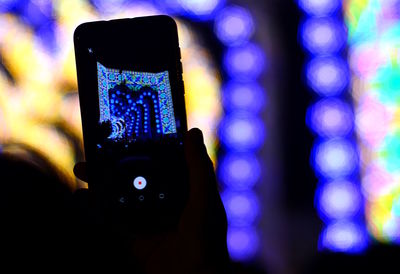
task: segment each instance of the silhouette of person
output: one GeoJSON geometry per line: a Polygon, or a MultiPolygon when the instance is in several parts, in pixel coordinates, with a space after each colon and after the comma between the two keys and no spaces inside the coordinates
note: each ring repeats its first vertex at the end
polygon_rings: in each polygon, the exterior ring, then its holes
{"type": "MultiPolygon", "coordinates": [[[[176,274],[183,273],[230,273],[230,262],[226,244],[227,222],[225,211],[219,195],[214,168],[205,148],[202,132],[198,129],[192,129],[185,135],[184,146],[185,156],[188,166],[190,190],[188,202],[182,214],[176,229],[168,232],[153,234],[146,233],[131,239],[120,230],[121,234],[109,240],[111,245],[116,244],[120,248],[111,248],[111,254],[123,250],[120,254],[115,256],[121,265],[126,265],[145,273],[172,273],[176,274]],[[120,247],[117,242],[123,243],[120,247]]],[[[85,163],[78,163],[74,169],[75,176],[87,182],[86,167],[85,163]]],[[[81,204],[91,199],[88,191],[84,190],[78,193],[81,204]]],[[[96,254],[94,258],[100,258],[96,254]]]]}

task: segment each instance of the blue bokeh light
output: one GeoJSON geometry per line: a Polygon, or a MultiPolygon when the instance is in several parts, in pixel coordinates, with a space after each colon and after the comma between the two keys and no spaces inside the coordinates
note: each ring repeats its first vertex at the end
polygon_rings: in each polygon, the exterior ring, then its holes
{"type": "Polygon", "coordinates": [[[238,227],[239,226],[249,226],[253,224],[258,216],[259,212],[258,204],[256,196],[253,192],[249,191],[231,191],[229,190],[222,193],[221,198],[223,202],[226,212],[229,225],[238,227]]]}
{"type": "Polygon", "coordinates": [[[327,248],[333,251],[339,252],[354,253],[359,253],[363,251],[367,247],[368,243],[368,236],[365,228],[355,222],[343,221],[338,222],[329,224],[324,230],[321,234],[320,239],[320,248],[327,248]]]}
{"type": "Polygon", "coordinates": [[[334,181],[322,182],[318,188],[316,194],[316,206],[319,212],[321,217],[326,220],[339,219],[345,219],[352,218],[359,214],[362,208],[362,196],[359,189],[358,185],[356,183],[346,180],[338,180],[334,181]]]}
{"type": "Polygon", "coordinates": [[[183,12],[187,14],[186,15],[194,20],[208,20],[213,18],[218,10],[220,10],[225,4],[225,0],[178,0],[178,1],[183,9],[183,12]]]}
{"type": "Polygon", "coordinates": [[[326,178],[332,178],[332,179],[351,175],[357,170],[358,164],[358,157],[356,149],[354,144],[346,139],[341,139],[334,139],[326,140],[321,142],[317,142],[314,147],[311,158],[312,159],[314,168],[318,175],[322,176],[326,178]]]}
{"type": "Polygon", "coordinates": [[[256,82],[250,82],[244,83],[236,81],[230,81],[223,86],[222,93],[222,99],[223,105],[226,111],[240,110],[245,111],[250,111],[256,113],[261,110],[265,103],[265,92],[261,86],[256,82]]]}
{"type": "Polygon", "coordinates": [[[254,154],[250,153],[228,153],[219,161],[218,168],[218,173],[219,177],[224,185],[229,187],[229,189],[238,190],[247,190],[252,188],[260,178],[261,174],[261,166],[257,158],[254,154]]]}
{"type": "Polygon", "coordinates": [[[106,14],[111,14],[116,12],[120,10],[125,6],[128,1],[126,0],[90,0],[95,8],[100,12],[106,14]]]}
{"type": "Polygon", "coordinates": [[[298,3],[301,8],[309,15],[314,16],[327,16],[331,15],[337,11],[340,8],[341,4],[341,0],[298,0],[298,3]]]}
{"type": "Polygon", "coordinates": [[[236,79],[244,81],[255,80],[259,77],[263,70],[265,65],[265,57],[261,48],[256,45],[251,43],[248,43],[240,46],[232,47],[228,48],[224,57],[224,67],[229,76],[236,79]]]}
{"type": "Polygon", "coordinates": [[[265,136],[265,130],[263,121],[261,120],[259,116],[251,113],[240,112],[233,114],[225,116],[220,125],[220,134],[219,134],[221,142],[229,149],[233,151],[249,151],[258,149],[263,144],[265,136]]]}
{"type": "Polygon", "coordinates": [[[339,51],[344,47],[346,40],[346,34],[343,26],[337,19],[325,18],[319,18],[307,19],[302,25],[300,29],[300,37],[303,45],[310,53],[315,54],[330,54],[335,53],[339,51]]]}
{"type": "Polygon", "coordinates": [[[259,245],[259,241],[257,233],[255,229],[251,227],[242,228],[230,227],[229,226],[227,236],[227,242],[228,250],[232,259],[238,261],[244,261],[249,260],[254,257],[254,256],[257,251],[259,245]]]}
{"type": "Polygon", "coordinates": [[[308,85],[318,94],[322,96],[333,96],[341,94],[348,86],[349,82],[349,77],[348,68],[345,62],[341,58],[335,57],[315,57],[307,64],[306,69],[306,74],[308,85]]]}
{"type": "Polygon", "coordinates": [[[229,6],[220,11],[215,20],[214,31],[219,40],[226,45],[230,46],[237,45],[241,44],[245,42],[250,38],[254,31],[254,23],[251,15],[248,10],[242,7],[236,6],[229,6]]]}
{"type": "Polygon", "coordinates": [[[306,118],[307,124],[315,133],[322,137],[330,138],[337,137],[343,137],[348,135],[352,133],[354,124],[354,117],[351,106],[347,103],[337,98],[326,98],[321,100],[320,100],[308,109],[306,118]]]}
{"type": "Polygon", "coordinates": [[[182,13],[184,10],[179,0],[153,0],[154,3],[157,7],[171,15],[178,14],[182,13]]]}

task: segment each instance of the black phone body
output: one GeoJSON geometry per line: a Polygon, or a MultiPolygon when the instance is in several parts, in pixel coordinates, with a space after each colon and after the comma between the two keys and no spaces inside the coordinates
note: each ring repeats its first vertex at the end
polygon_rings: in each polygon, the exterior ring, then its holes
{"type": "Polygon", "coordinates": [[[183,208],[188,194],[187,170],[183,150],[183,139],[187,127],[181,59],[176,23],[169,16],[151,16],[135,18],[83,23],[75,29],[74,38],[80,104],[83,130],[85,156],[87,164],[89,188],[113,216],[120,215],[138,227],[158,226],[169,225],[175,222],[183,208]]]}

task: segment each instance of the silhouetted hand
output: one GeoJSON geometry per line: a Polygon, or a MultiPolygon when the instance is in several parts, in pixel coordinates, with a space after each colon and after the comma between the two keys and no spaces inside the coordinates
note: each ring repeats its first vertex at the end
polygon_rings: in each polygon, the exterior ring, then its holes
{"type": "MultiPolygon", "coordinates": [[[[185,135],[185,156],[189,170],[190,192],[188,202],[183,212],[176,230],[161,234],[147,234],[136,237],[132,244],[132,255],[139,264],[141,269],[150,274],[161,273],[187,274],[194,273],[229,273],[230,262],[226,244],[227,223],[225,211],[219,195],[213,165],[208,155],[204,144],[202,132],[198,129],[192,129],[185,135]]],[[[84,165],[80,163],[73,169],[78,178],[85,179],[84,165]]]]}

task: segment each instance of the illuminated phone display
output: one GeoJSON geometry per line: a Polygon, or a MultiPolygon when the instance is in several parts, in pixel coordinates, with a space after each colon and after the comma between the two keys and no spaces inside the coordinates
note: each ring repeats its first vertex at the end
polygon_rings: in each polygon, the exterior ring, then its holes
{"type": "Polygon", "coordinates": [[[157,73],[131,71],[108,68],[97,61],[97,71],[99,103],[100,116],[99,123],[107,132],[105,142],[126,143],[133,143],[138,141],[159,140],[165,137],[177,137],[177,122],[175,118],[168,70],[157,73]]]}

